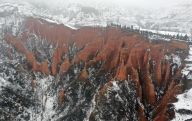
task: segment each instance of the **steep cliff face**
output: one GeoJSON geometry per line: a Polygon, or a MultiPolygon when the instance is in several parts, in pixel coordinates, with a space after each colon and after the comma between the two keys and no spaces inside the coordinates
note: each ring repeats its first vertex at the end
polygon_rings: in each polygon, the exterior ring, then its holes
{"type": "Polygon", "coordinates": [[[48,76],[49,74],[56,78],[54,83],[48,88],[61,88],[56,95],[58,96],[59,113],[58,111],[59,118],[54,115],[52,117],[53,119],[70,121],[71,120],[84,120],[86,119],[92,121],[106,120],[115,121],[125,120],[142,121],[152,120],[157,121],[167,121],[174,117],[173,108],[170,104],[174,101],[176,93],[177,95],[181,88],[181,80],[182,82],[181,70],[184,66],[181,61],[181,65],[174,62],[173,55],[177,55],[183,60],[188,53],[188,47],[187,43],[178,41],[158,41],[152,42],[146,39],[137,33],[124,31],[120,28],[110,26],[105,28],[97,27],[93,28],[89,27],[84,27],[78,30],[73,30],[62,25],[53,24],[39,19],[29,18],[25,20],[24,25],[25,31],[19,36],[14,36],[10,34],[6,34],[5,39],[7,43],[14,47],[17,51],[25,56],[28,65],[26,68],[33,71],[33,73],[40,72],[48,76]],[[46,46],[39,48],[39,44],[34,45],[32,49],[26,46],[30,39],[34,33],[39,43],[46,46]],[[95,102],[88,112],[86,112],[86,105],[92,105],[92,102],[95,102]],[[78,107],[82,107],[82,109],[78,109],[78,107]]]}

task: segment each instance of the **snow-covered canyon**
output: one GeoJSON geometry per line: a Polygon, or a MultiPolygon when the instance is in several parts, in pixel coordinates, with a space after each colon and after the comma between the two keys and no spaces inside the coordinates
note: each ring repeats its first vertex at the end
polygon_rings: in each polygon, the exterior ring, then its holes
{"type": "MultiPolygon", "coordinates": [[[[85,83],[75,82],[74,78],[76,73],[80,73],[81,68],[73,67],[72,75],[67,75],[62,79],[59,77],[48,76],[38,73],[26,72],[20,64],[26,64],[25,59],[21,53],[16,52],[15,48],[6,43],[3,37],[4,32],[10,32],[16,36],[20,34],[22,28],[20,27],[25,17],[31,17],[43,19],[51,23],[63,24],[66,26],[75,30],[83,26],[90,26],[94,27],[99,26],[106,26],[110,23],[113,23],[128,27],[132,26],[137,29],[150,32],[168,35],[176,35],[178,34],[191,36],[192,20],[191,14],[192,12],[192,2],[186,0],[181,6],[177,6],[173,9],[159,10],[153,12],[149,10],[139,9],[134,9],[122,8],[118,6],[93,5],[89,6],[83,5],[78,3],[74,4],[70,3],[56,8],[49,9],[47,5],[43,6],[31,2],[21,1],[17,2],[10,0],[0,0],[0,52],[5,53],[10,52],[14,53],[14,60],[10,60],[6,55],[0,53],[0,94],[9,93],[10,89],[14,89],[11,93],[20,91],[28,99],[22,105],[27,106],[27,102],[31,104],[28,108],[21,106],[17,97],[22,95],[11,95],[9,100],[6,96],[0,97],[0,102],[4,102],[6,99],[8,103],[11,99],[11,104],[17,112],[14,111],[13,114],[23,111],[22,115],[17,116],[17,120],[24,120],[31,119],[39,121],[58,120],[73,120],[67,117],[79,117],[73,112],[77,110],[78,114],[82,114],[85,118],[82,120],[87,121],[91,116],[91,112],[93,112],[96,106],[96,94],[92,95],[91,92],[97,93],[100,87],[94,88],[100,84],[93,81],[87,88],[85,83]],[[67,95],[65,108],[57,106],[58,100],[57,93],[63,88],[55,86],[59,83],[65,84],[64,88],[68,88],[66,95],[67,95]],[[32,89],[30,80],[36,76],[36,81],[37,88],[31,92],[32,89]],[[6,93],[1,91],[5,86],[8,91],[6,93]],[[88,98],[83,96],[88,94],[88,98]],[[16,72],[19,70],[21,75],[16,72]],[[78,109],[80,106],[83,110],[78,109]],[[13,82],[14,79],[18,82],[13,82]],[[62,112],[59,112],[61,108],[62,112]],[[60,82],[62,80],[65,82],[60,82]],[[75,95],[74,97],[70,95],[75,95]]],[[[172,121],[188,121],[192,120],[192,88],[192,83],[187,81],[188,90],[177,96],[178,102],[174,103],[175,106],[176,116],[172,121]]],[[[110,91],[117,93],[114,100],[123,101],[120,99],[125,99],[121,89],[119,87],[124,87],[129,91],[128,97],[135,93],[130,91],[130,88],[127,83],[122,84],[118,84],[113,80],[112,85],[109,89],[109,94],[103,96],[113,96],[110,91]]],[[[182,72],[189,81],[192,79],[192,47],[190,44],[189,56],[185,59],[186,65],[182,72]]],[[[39,49],[39,53],[47,54],[41,48],[46,47],[50,49],[48,52],[52,53],[55,48],[42,42],[36,43],[36,45],[26,45],[33,51],[33,46],[40,46],[35,49],[39,49]]],[[[1,114],[5,114],[10,111],[9,108],[1,109],[1,114]]],[[[175,55],[175,63],[181,63],[179,58],[175,55]]],[[[35,34],[31,37],[35,40],[39,39],[35,34]]],[[[94,67],[88,71],[90,72],[94,72],[94,67]]],[[[97,80],[94,76],[91,80],[97,80]]],[[[167,41],[171,39],[162,38],[167,41]]],[[[9,116],[14,120],[14,116],[9,116]]],[[[10,105],[5,103],[3,106],[10,105]]],[[[72,52],[76,51],[75,49],[70,51],[72,52]]],[[[113,102],[113,99],[109,100],[113,102]]],[[[129,107],[131,105],[125,105],[129,107]]],[[[98,80],[101,81],[100,77],[98,80]]]]}

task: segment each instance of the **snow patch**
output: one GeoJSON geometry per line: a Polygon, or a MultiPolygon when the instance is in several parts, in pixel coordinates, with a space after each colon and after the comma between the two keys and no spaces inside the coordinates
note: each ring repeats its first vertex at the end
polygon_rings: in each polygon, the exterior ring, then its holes
{"type": "MultiPolygon", "coordinates": [[[[178,102],[174,103],[175,107],[176,110],[182,109],[191,110],[192,112],[192,89],[191,89],[186,92],[177,96],[178,100],[178,102]]],[[[189,64],[186,64],[186,66],[182,71],[183,74],[187,76],[188,79],[192,79],[192,74],[190,74],[190,71],[192,71],[192,46],[190,46],[189,55],[185,60],[188,61],[189,64]]],[[[180,114],[177,112],[176,111],[175,117],[172,121],[184,121],[188,119],[191,119],[192,117],[192,115],[184,115],[180,114]]],[[[175,60],[177,60],[176,58],[175,60]]]]}
{"type": "MultiPolygon", "coordinates": [[[[174,103],[175,107],[176,110],[183,109],[192,110],[192,101],[191,103],[192,99],[192,89],[190,89],[190,90],[183,94],[177,96],[178,100],[178,102],[174,103]]],[[[171,121],[184,121],[188,119],[191,119],[192,117],[192,115],[183,115],[176,112],[176,118],[171,121]]]]}
{"type": "Polygon", "coordinates": [[[7,87],[5,86],[9,85],[8,80],[7,82],[4,78],[0,77],[0,92],[2,89],[2,87],[7,87]]]}
{"type": "Polygon", "coordinates": [[[181,66],[181,58],[178,56],[173,54],[172,56],[173,58],[173,63],[175,63],[179,66],[181,66]]]}
{"type": "Polygon", "coordinates": [[[117,90],[120,90],[119,85],[118,87],[117,81],[112,81],[113,87],[112,86],[113,90],[119,91],[117,90]]]}

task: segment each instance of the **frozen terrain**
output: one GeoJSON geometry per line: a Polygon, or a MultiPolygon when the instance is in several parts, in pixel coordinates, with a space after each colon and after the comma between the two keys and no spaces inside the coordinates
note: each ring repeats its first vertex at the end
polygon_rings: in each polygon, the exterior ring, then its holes
{"type": "MultiPolygon", "coordinates": [[[[58,7],[54,7],[50,8],[46,5],[42,7],[41,5],[32,2],[20,1],[16,2],[12,0],[0,0],[0,38],[2,41],[3,35],[3,31],[8,31],[8,28],[4,30],[5,26],[11,27],[13,35],[19,34],[19,27],[22,21],[23,21],[22,17],[30,17],[41,18],[53,23],[64,24],[69,27],[75,29],[79,28],[81,26],[105,26],[110,23],[112,23],[129,26],[133,25],[134,27],[139,29],[156,33],[173,35],[180,34],[184,35],[186,34],[191,35],[192,29],[192,1],[186,0],[181,3],[176,5],[172,8],[160,9],[152,9],[154,10],[143,8],[131,8],[121,7],[114,4],[107,6],[106,5],[97,3],[97,4],[88,5],[80,3],[62,3],[62,6],[58,7]]],[[[75,105],[82,106],[80,105],[86,101],[82,96],[86,91],[82,91],[82,87],[78,82],[73,88],[77,88],[77,92],[70,92],[70,88],[68,93],[77,93],[77,95],[80,100],[76,102],[71,102],[72,98],[67,96],[68,105],[62,113],[58,115],[54,115],[58,110],[56,92],[60,91],[58,90],[52,91],[49,87],[54,85],[53,81],[57,81],[60,80],[51,76],[45,77],[38,74],[40,73],[35,73],[38,81],[37,85],[38,85],[37,91],[32,92],[32,96],[28,96],[31,94],[26,94],[30,101],[34,102],[34,103],[40,102],[42,103],[36,105],[36,108],[22,109],[23,107],[19,106],[17,102],[12,102],[16,106],[18,106],[18,110],[25,110],[26,115],[17,118],[23,118],[24,121],[28,113],[32,113],[34,118],[39,121],[40,120],[45,121],[53,119],[58,119],[63,116],[67,115],[68,110],[77,110],[75,105]],[[42,108],[38,108],[39,105],[42,108]],[[38,112],[38,115],[35,114],[38,112]],[[37,102],[34,100],[38,100],[37,102]]],[[[0,64],[1,68],[0,79],[0,95],[3,87],[13,88],[14,91],[21,91],[22,94],[30,90],[28,88],[32,82],[25,82],[26,79],[31,78],[29,73],[23,71],[22,74],[21,85],[17,85],[14,87],[10,85],[10,79],[14,79],[17,78],[16,69],[14,68],[19,67],[19,63],[23,62],[21,55],[15,52],[16,53],[14,61],[11,61],[5,57],[1,53],[0,58],[0,64]],[[10,71],[5,72],[6,68],[10,71]]],[[[179,121],[192,120],[192,89],[188,89],[184,94],[178,95],[178,102],[173,105],[175,105],[176,115],[175,119],[172,121],[179,121]]],[[[192,79],[192,74],[190,73],[192,70],[192,46],[190,46],[189,56],[186,59],[187,64],[182,73],[187,76],[187,79],[192,79]]],[[[90,117],[91,113],[95,107],[95,94],[92,99],[90,104],[85,104],[85,110],[87,110],[85,121],[90,117]]],[[[113,82],[112,90],[116,91],[120,90],[116,82],[113,82]]],[[[8,47],[10,46],[1,41],[0,40],[2,47],[8,47]]],[[[64,80],[70,82],[69,77],[64,80]]],[[[7,51],[0,47],[1,51],[7,51]]],[[[10,109],[4,109],[5,113],[10,109]]],[[[118,100],[119,99],[119,95],[117,95],[118,100]]],[[[177,57],[176,61],[179,60],[177,57]]]]}
{"type": "Polygon", "coordinates": [[[177,96],[177,97],[179,100],[178,102],[173,105],[175,105],[176,113],[176,118],[171,121],[191,121],[192,119],[192,89],[191,89],[187,91],[183,94],[177,96]]]}
{"type": "Polygon", "coordinates": [[[42,18],[55,22],[60,23],[74,27],[85,26],[105,26],[110,23],[119,24],[129,26],[133,25],[133,26],[145,29],[156,31],[161,31],[165,33],[169,32],[182,33],[186,33],[190,35],[192,31],[192,23],[191,25],[192,19],[192,2],[189,0],[185,0],[181,2],[175,2],[175,4],[169,7],[164,8],[160,7],[156,8],[142,8],[126,6],[120,6],[112,2],[107,5],[101,2],[92,2],[95,4],[89,4],[72,1],[71,2],[61,1],[57,1],[54,5],[51,1],[45,4],[41,2],[35,1],[37,2],[29,2],[20,0],[16,2],[12,0],[1,0],[0,6],[0,18],[7,15],[3,13],[11,13],[11,11],[17,10],[19,14],[26,16],[30,16],[42,18]],[[61,2],[58,5],[57,2],[61,2]]]}
{"type": "MultiPolygon", "coordinates": [[[[192,120],[192,89],[188,89],[190,90],[186,90],[186,92],[177,96],[178,100],[179,101],[175,103],[176,117],[173,121],[188,121],[192,120]]],[[[183,74],[188,76],[186,77],[191,80],[188,81],[192,81],[191,78],[192,80],[192,73],[191,75],[192,67],[192,46],[190,46],[189,55],[187,59],[186,60],[188,64],[187,64],[185,69],[183,69],[183,74]]]]}

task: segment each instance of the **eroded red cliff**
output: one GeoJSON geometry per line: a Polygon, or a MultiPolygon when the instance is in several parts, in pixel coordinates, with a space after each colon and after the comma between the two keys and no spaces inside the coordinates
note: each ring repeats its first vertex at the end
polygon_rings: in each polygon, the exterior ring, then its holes
{"type": "MultiPolygon", "coordinates": [[[[25,28],[29,30],[29,33],[24,32],[21,37],[15,37],[9,34],[6,35],[5,38],[9,44],[13,45],[18,51],[26,56],[26,59],[30,66],[33,71],[37,71],[46,74],[50,74],[54,76],[58,74],[62,75],[69,71],[70,67],[76,64],[83,64],[84,68],[79,75],[79,80],[87,80],[89,77],[89,73],[87,69],[92,66],[99,63],[101,64],[100,71],[97,73],[111,73],[111,77],[115,80],[122,81],[131,80],[135,83],[137,92],[137,96],[140,97],[142,103],[150,105],[154,107],[154,115],[153,119],[157,121],[161,120],[166,121],[169,119],[167,118],[163,118],[167,116],[167,106],[170,101],[171,97],[174,97],[178,90],[180,86],[175,83],[175,76],[179,76],[182,66],[176,71],[175,75],[171,75],[171,59],[167,59],[166,57],[176,53],[178,49],[184,52],[188,52],[188,46],[185,42],[173,41],[163,41],[151,42],[145,39],[140,35],[136,33],[123,32],[120,28],[112,27],[108,27],[104,28],[100,27],[95,28],[89,27],[85,27],[77,30],[73,30],[69,28],[62,25],[58,25],[53,23],[49,23],[43,20],[28,18],[25,22],[25,28]],[[42,62],[38,62],[34,53],[24,46],[25,41],[23,41],[24,37],[26,40],[27,34],[34,33],[40,38],[44,38],[44,40],[54,45],[55,48],[50,62],[46,59],[42,62]],[[77,48],[77,52],[73,56],[62,58],[70,53],[72,45],[77,48]],[[160,98],[157,94],[157,88],[161,88],[162,86],[166,87],[164,93],[160,98]]],[[[138,111],[140,117],[140,121],[145,121],[147,119],[142,107],[140,107],[138,111]]],[[[100,91],[103,94],[108,86],[112,84],[109,81],[106,87],[105,85],[100,91]]],[[[63,103],[63,98],[64,94],[62,90],[61,94],[62,99],[59,99],[60,103],[63,103]]]]}

